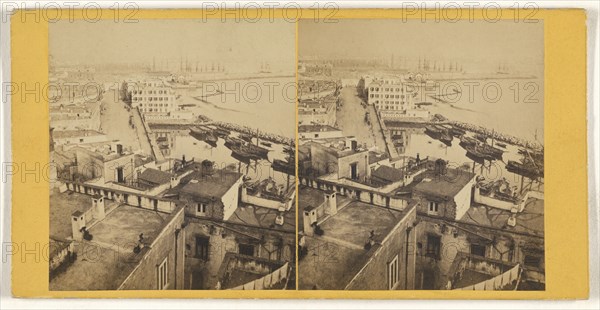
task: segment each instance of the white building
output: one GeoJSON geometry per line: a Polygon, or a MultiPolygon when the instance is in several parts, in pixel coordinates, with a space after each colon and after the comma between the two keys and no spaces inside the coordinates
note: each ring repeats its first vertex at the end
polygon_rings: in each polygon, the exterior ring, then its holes
{"type": "Polygon", "coordinates": [[[406,118],[425,119],[429,117],[429,111],[416,107],[414,103],[414,88],[407,84],[399,77],[388,77],[386,78],[379,78],[370,83],[367,88],[368,104],[373,105],[381,116],[387,119],[402,118],[406,118]]]}
{"type": "Polygon", "coordinates": [[[171,88],[167,86],[160,80],[152,80],[138,83],[131,91],[132,95],[132,107],[138,107],[141,113],[148,114],[154,113],[159,114],[167,114],[177,110],[178,108],[175,101],[176,100],[175,93],[171,88]]]}
{"type": "Polygon", "coordinates": [[[368,104],[375,106],[378,111],[393,110],[405,111],[415,108],[412,96],[412,92],[409,92],[410,88],[406,87],[399,78],[393,79],[389,78],[387,79],[378,79],[370,83],[368,87],[368,104]]]}

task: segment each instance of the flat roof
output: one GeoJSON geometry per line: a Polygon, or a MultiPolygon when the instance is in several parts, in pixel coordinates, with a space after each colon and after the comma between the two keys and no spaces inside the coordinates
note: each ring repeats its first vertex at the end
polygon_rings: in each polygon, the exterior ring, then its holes
{"type": "Polygon", "coordinates": [[[242,174],[224,169],[217,170],[211,175],[203,175],[202,172],[195,172],[183,178],[188,182],[181,188],[181,192],[183,192],[197,197],[206,198],[221,198],[242,176],[242,174]]]}
{"type": "MultiPolygon", "coordinates": [[[[303,275],[299,279],[300,289],[312,289],[315,285],[319,289],[343,289],[364,266],[370,258],[381,246],[378,242],[368,250],[363,249],[372,231],[374,231],[375,241],[379,242],[383,241],[400,221],[404,219],[409,212],[380,207],[357,201],[353,201],[338,210],[338,213],[330,217],[319,225],[325,234],[319,237],[305,237],[309,253],[299,263],[299,274],[303,275]]],[[[406,210],[413,210],[409,206],[406,210]]]]}
{"type": "Polygon", "coordinates": [[[403,180],[404,174],[403,170],[394,168],[389,166],[381,165],[371,173],[371,177],[376,177],[386,181],[393,182],[395,182],[403,180]]]}
{"type": "Polygon", "coordinates": [[[301,125],[298,127],[298,131],[301,132],[326,132],[337,131],[341,131],[341,130],[332,126],[326,125],[316,124],[313,124],[309,125],[301,125]]]}
{"type": "Polygon", "coordinates": [[[253,226],[263,228],[283,230],[291,232],[295,232],[296,228],[296,219],[295,204],[288,210],[283,212],[273,209],[241,203],[237,208],[234,213],[227,221],[233,223],[253,226]],[[276,217],[281,214],[284,218],[284,225],[278,225],[275,223],[276,217]]]}
{"type": "Polygon", "coordinates": [[[54,139],[67,138],[79,137],[96,136],[105,136],[105,134],[101,132],[94,130],[89,130],[85,129],[87,130],[55,130],[51,133],[54,139]]]}
{"type": "Polygon", "coordinates": [[[308,211],[309,210],[317,207],[324,203],[325,199],[323,191],[302,185],[300,185],[298,197],[298,201],[300,210],[304,211],[304,210],[308,211]]]}
{"type": "Polygon", "coordinates": [[[414,186],[414,191],[446,198],[449,197],[453,197],[459,192],[474,178],[474,174],[466,170],[447,168],[447,173],[443,175],[435,175],[435,171],[428,171],[423,180],[414,186]]]}
{"type": "Polygon", "coordinates": [[[468,211],[459,221],[459,222],[501,229],[508,232],[522,233],[544,238],[544,200],[533,198],[529,198],[526,202],[523,212],[515,214],[516,220],[516,227],[507,226],[507,222],[512,212],[478,204],[472,204],[468,211]]]}
{"type": "Polygon", "coordinates": [[[171,177],[175,175],[167,172],[152,168],[146,168],[138,177],[139,180],[143,180],[154,184],[163,184],[168,183],[171,181],[171,177]]]}
{"type": "MultiPolygon", "coordinates": [[[[78,211],[84,213],[92,207],[92,196],[69,191],[62,193],[55,189],[50,191],[49,218],[50,225],[49,230],[50,236],[54,238],[67,239],[72,237],[71,215],[78,211]]],[[[109,202],[110,201],[105,201],[105,207],[109,202]]]]}
{"type": "Polygon", "coordinates": [[[171,215],[155,211],[126,205],[120,205],[103,220],[90,228],[89,231],[93,236],[93,242],[99,242],[107,244],[120,246],[134,244],[138,242],[140,233],[144,235],[144,243],[151,244],[156,238],[162,229],[168,222],[166,221],[171,215]]]}
{"type": "MultiPolygon", "coordinates": [[[[50,282],[50,290],[114,290],[118,288],[134,269],[150,248],[147,247],[137,254],[133,253],[133,248],[138,242],[140,233],[144,235],[144,243],[149,246],[158,236],[172,219],[177,210],[171,214],[125,205],[117,205],[106,199],[107,213],[105,218],[92,224],[88,230],[93,237],[92,241],[76,242],[75,249],[78,258],[62,272],[55,276],[50,282]]],[[[51,194],[51,218],[50,227],[51,239],[55,239],[53,234],[65,240],[72,237],[69,211],[75,206],[84,202],[91,205],[92,196],[76,193],[67,192],[51,194]]]]}

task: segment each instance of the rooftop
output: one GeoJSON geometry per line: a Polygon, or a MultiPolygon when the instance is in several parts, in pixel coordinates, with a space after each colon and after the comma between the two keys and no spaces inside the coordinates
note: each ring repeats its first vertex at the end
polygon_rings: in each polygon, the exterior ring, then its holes
{"type": "Polygon", "coordinates": [[[296,219],[295,204],[288,211],[280,212],[277,210],[246,204],[241,204],[227,221],[232,223],[248,225],[264,228],[284,230],[286,231],[295,232],[296,228],[296,219]],[[282,226],[275,224],[276,217],[281,214],[284,218],[284,223],[282,226]]]}
{"type": "Polygon", "coordinates": [[[182,183],[186,185],[181,188],[181,192],[189,194],[196,197],[205,198],[211,198],[216,197],[221,198],[242,176],[242,174],[224,169],[215,171],[213,175],[206,175],[199,171],[194,172],[183,178],[182,183]]]}
{"type": "Polygon", "coordinates": [[[336,131],[341,131],[341,130],[332,126],[326,125],[314,124],[312,125],[301,125],[298,127],[298,131],[301,132],[317,132],[336,131]]]}
{"type": "Polygon", "coordinates": [[[158,185],[162,184],[169,183],[173,174],[163,171],[152,168],[146,168],[138,177],[138,179],[141,180],[158,185]]]}
{"type": "Polygon", "coordinates": [[[134,244],[139,240],[139,235],[143,233],[145,243],[149,245],[153,242],[163,228],[168,222],[169,214],[157,212],[150,210],[125,205],[121,205],[109,214],[106,218],[90,228],[89,231],[93,236],[93,242],[120,246],[134,244]]]}
{"type": "MultiPolygon", "coordinates": [[[[50,224],[49,231],[52,238],[65,240],[72,237],[71,218],[72,214],[78,211],[84,213],[92,207],[92,196],[68,191],[63,193],[59,193],[58,190],[52,190],[50,194],[50,201],[49,210],[50,224]]],[[[113,203],[109,200],[105,200],[105,207],[109,210],[112,208],[116,207],[116,203],[113,203]]]]}
{"type": "Polygon", "coordinates": [[[436,175],[434,171],[429,171],[422,181],[414,186],[414,191],[446,198],[449,197],[453,197],[465,187],[475,176],[467,170],[447,168],[447,174],[436,175]]]}
{"type": "Polygon", "coordinates": [[[54,139],[69,138],[79,137],[96,136],[104,136],[105,134],[101,132],[94,130],[64,130],[62,131],[54,130],[52,134],[52,135],[54,139]]]}
{"type": "Polygon", "coordinates": [[[523,211],[515,214],[516,220],[516,227],[507,226],[507,222],[512,212],[477,204],[473,204],[459,222],[495,228],[518,233],[522,233],[544,238],[544,201],[536,198],[529,198],[523,211]]]}
{"type": "Polygon", "coordinates": [[[313,289],[315,285],[319,289],[343,289],[364,266],[381,245],[377,243],[369,250],[365,250],[364,246],[370,236],[370,232],[374,231],[375,241],[380,242],[384,240],[396,226],[409,213],[371,205],[357,201],[353,201],[339,209],[337,214],[330,217],[319,225],[324,232],[324,236],[314,237],[305,237],[309,253],[299,263],[299,272],[303,275],[299,280],[300,289],[313,289]]]}
{"type": "Polygon", "coordinates": [[[403,180],[404,174],[402,170],[394,168],[389,166],[381,165],[371,173],[371,178],[375,177],[383,180],[391,182],[395,182],[403,180]]]}
{"type": "MultiPolygon", "coordinates": [[[[143,233],[145,245],[150,245],[172,219],[175,213],[168,214],[126,205],[118,205],[114,203],[111,208],[107,207],[106,217],[100,221],[92,222],[88,230],[93,238],[90,242],[84,240],[76,244],[75,249],[78,258],[62,272],[56,275],[50,282],[50,290],[114,290],[118,288],[151,248],[147,247],[137,254],[133,253],[133,246],[138,243],[139,235],[143,233]]],[[[50,232],[62,239],[71,239],[70,211],[85,206],[91,205],[91,197],[82,194],[66,192],[51,194],[51,208],[50,232]]],[[[107,204],[110,200],[105,200],[107,204]]]]}
{"type": "Polygon", "coordinates": [[[373,164],[378,162],[389,158],[388,154],[386,153],[380,153],[372,151],[369,151],[369,164],[373,164]]]}

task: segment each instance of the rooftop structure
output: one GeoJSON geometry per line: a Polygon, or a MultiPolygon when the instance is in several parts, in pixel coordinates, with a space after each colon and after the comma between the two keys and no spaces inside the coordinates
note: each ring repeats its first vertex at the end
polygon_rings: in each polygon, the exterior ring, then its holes
{"type": "MultiPolygon", "coordinates": [[[[404,281],[386,282],[386,278],[373,277],[372,273],[376,269],[386,274],[387,263],[396,259],[406,264],[404,253],[398,248],[405,244],[406,230],[410,231],[416,217],[415,204],[403,211],[379,207],[360,202],[352,201],[317,224],[322,233],[311,236],[307,235],[303,236],[307,252],[300,261],[299,265],[300,279],[300,289],[391,289],[404,285],[404,281]]],[[[397,275],[397,270],[393,271],[396,281],[411,274],[397,275]]],[[[408,255],[409,260],[413,260],[412,255],[408,255]]]]}
{"type": "Polygon", "coordinates": [[[73,243],[72,249],[74,256],[59,271],[54,273],[50,280],[50,290],[106,290],[129,289],[161,289],[161,285],[170,284],[173,288],[183,284],[174,282],[178,264],[183,265],[183,250],[170,247],[172,233],[177,238],[175,231],[183,222],[183,208],[178,208],[169,214],[132,206],[110,203],[107,207],[103,196],[91,196],[71,192],[55,193],[51,194],[51,233],[58,235],[73,243]],[[158,283],[153,277],[152,281],[140,281],[144,274],[153,274],[163,261],[171,262],[164,265],[164,277],[173,280],[158,283]],[[71,212],[67,217],[68,223],[61,218],[71,212]],[[68,231],[72,231],[71,235],[66,237],[68,231]],[[66,201],[76,201],[71,204],[66,201]]]}

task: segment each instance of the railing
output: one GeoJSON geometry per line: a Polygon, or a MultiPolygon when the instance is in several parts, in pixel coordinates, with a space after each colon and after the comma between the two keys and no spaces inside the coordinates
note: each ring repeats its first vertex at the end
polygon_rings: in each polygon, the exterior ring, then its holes
{"type": "MultiPolygon", "coordinates": [[[[261,278],[236,287],[230,290],[260,290],[269,289],[284,280],[289,278],[290,270],[289,264],[287,261],[283,266],[271,273],[261,278]]],[[[285,289],[285,287],[282,288],[285,289]]]]}

